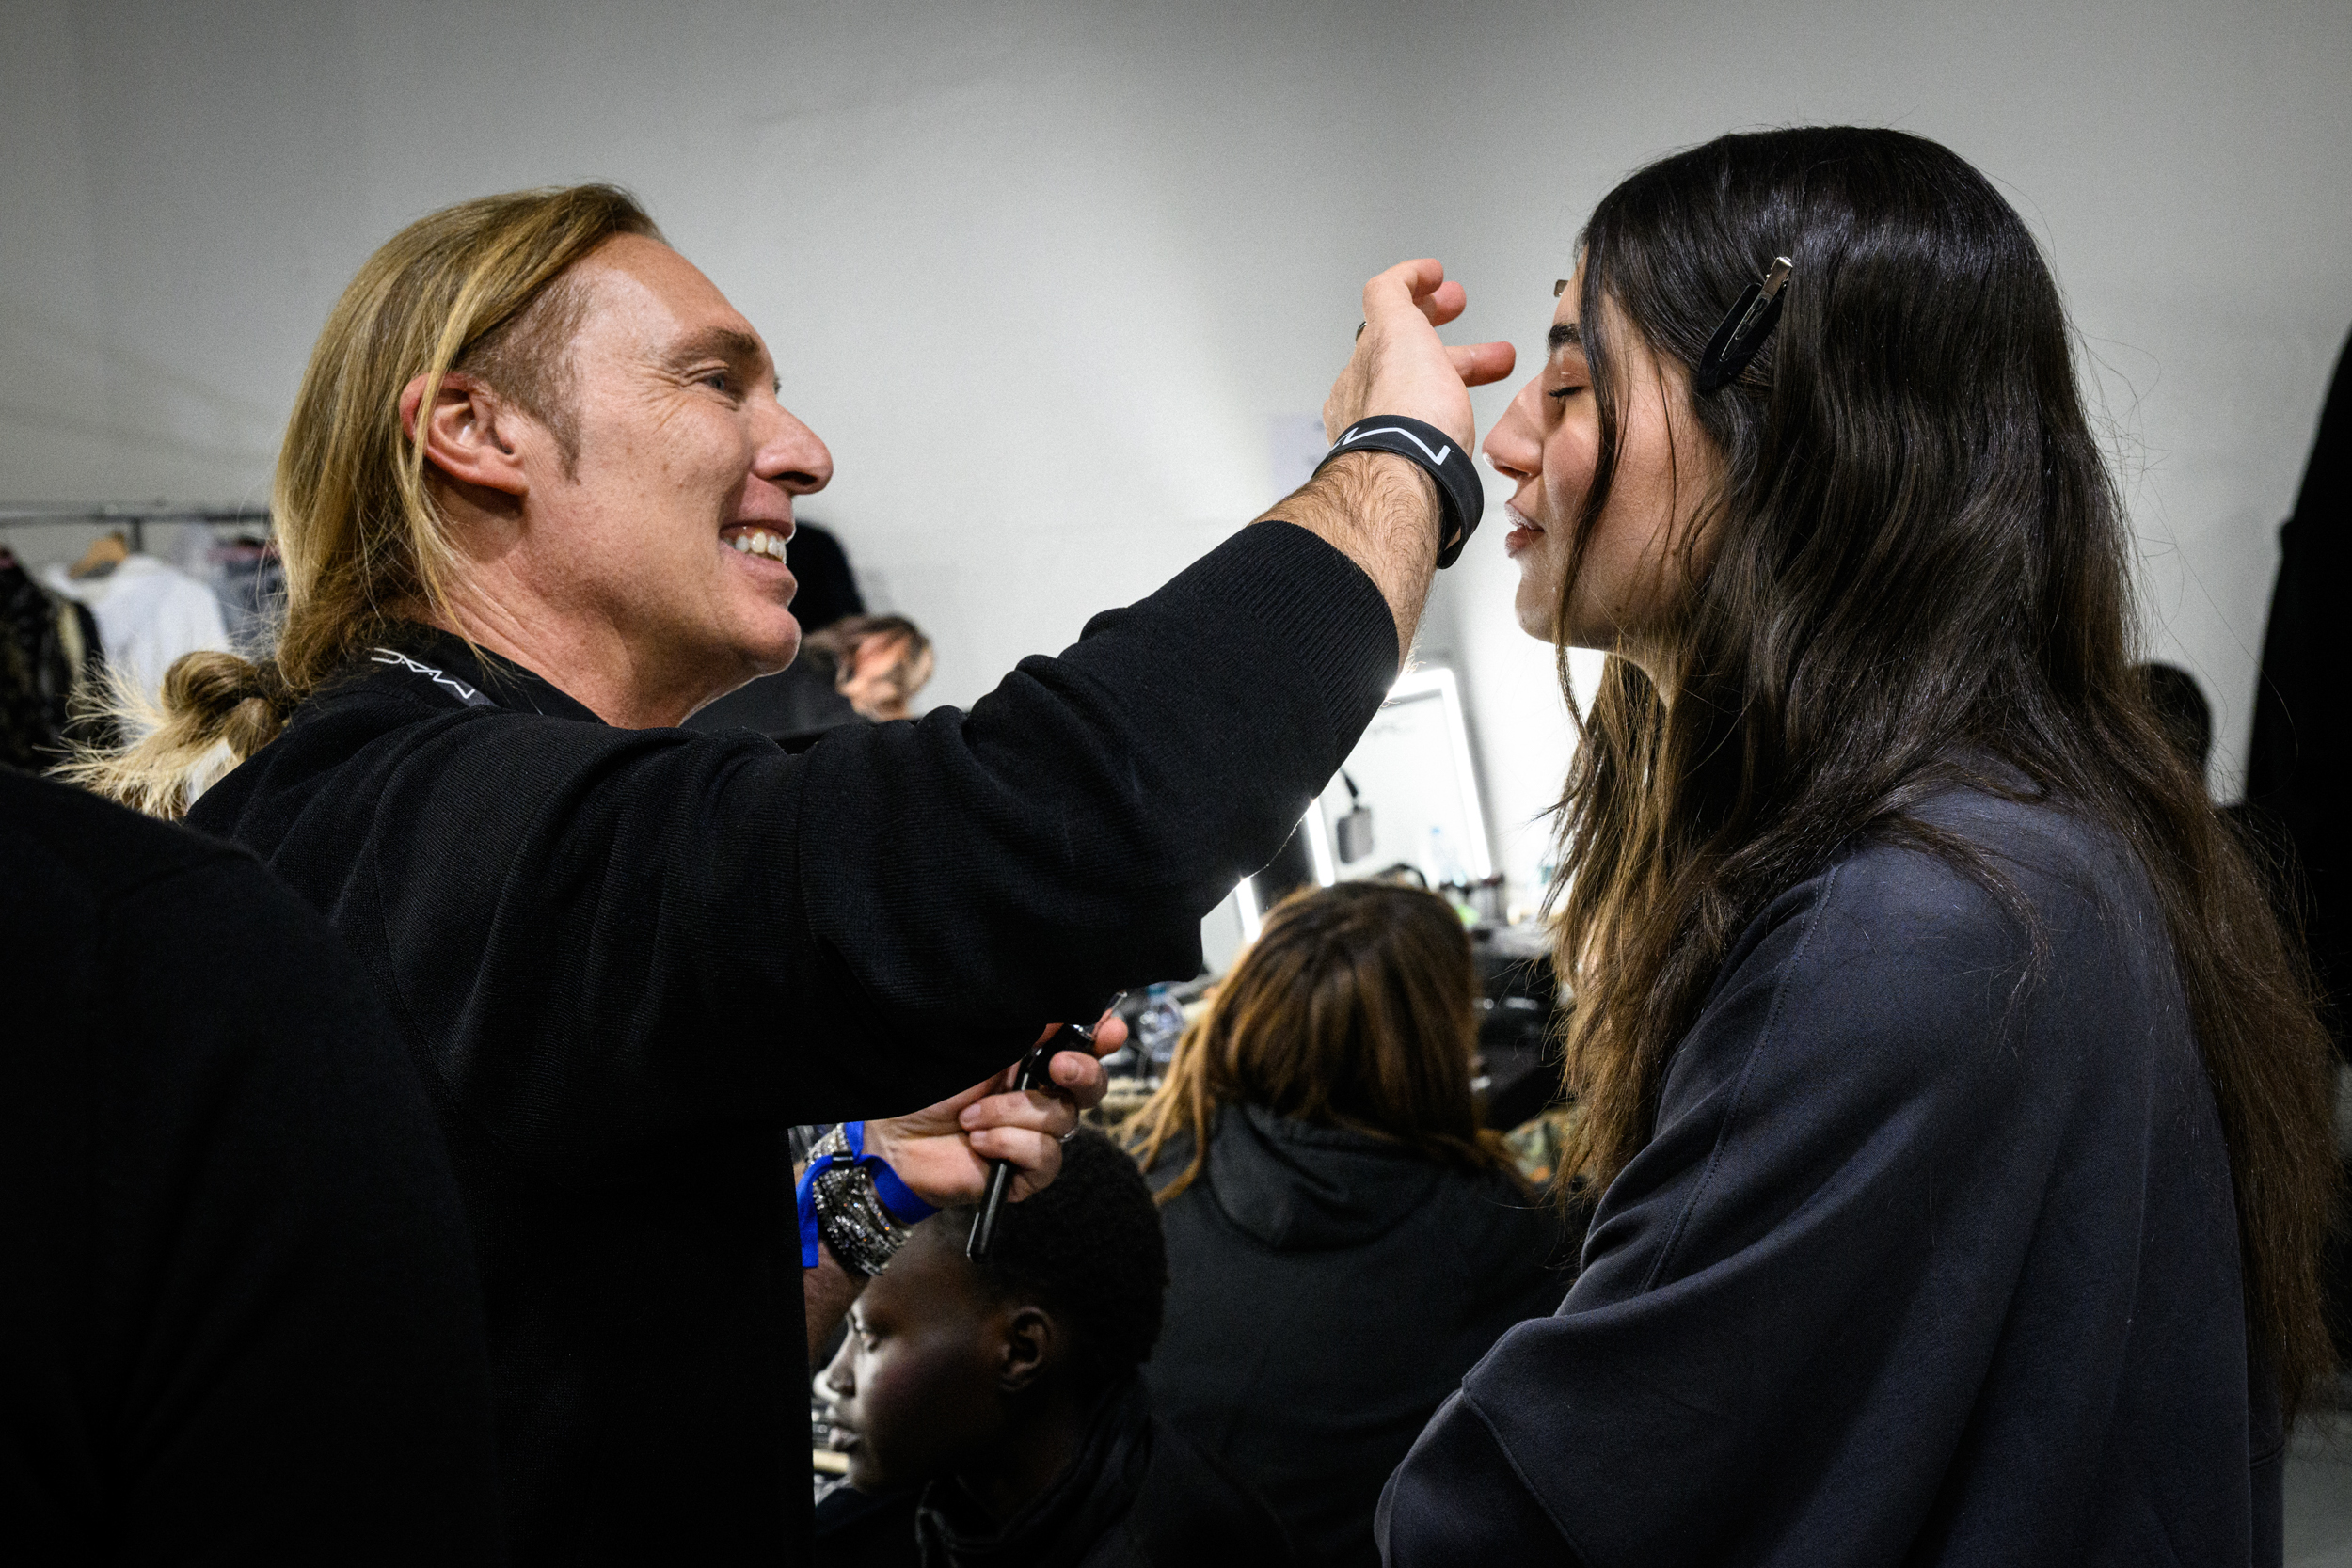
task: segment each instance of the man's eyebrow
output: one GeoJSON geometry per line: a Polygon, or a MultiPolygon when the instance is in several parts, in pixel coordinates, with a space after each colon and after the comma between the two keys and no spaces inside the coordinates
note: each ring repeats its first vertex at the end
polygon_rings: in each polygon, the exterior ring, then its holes
{"type": "Polygon", "coordinates": [[[674,345],[666,357],[675,366],[682,368],[694,362],[716,357],[745,364],[763,362],[767,356],[758,339],[751,334],[731,327],[711,327],[695,331],[674,345]]]}
{"type": "Polygon", "coordinates": [[[1556,324],[1550,328],[1548,338],[1548,348],[1549,353],[1555,355],[1565,349],[1573,348],[1581,351],[1583,343],[1580,324],[1573,322],[1556,324]]]}

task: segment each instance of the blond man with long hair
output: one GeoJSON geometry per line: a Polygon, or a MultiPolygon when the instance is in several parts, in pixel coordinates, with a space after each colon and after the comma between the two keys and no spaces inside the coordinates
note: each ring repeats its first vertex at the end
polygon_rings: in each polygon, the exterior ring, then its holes
{"type": "MultiPolygon", "coordinates": [[[[1058,659],[1031,660],[969,712],[854,729],[794,758],[760,737],[675,729],[700,705],[793,657],[792,504],[830,480],[832,454],[779,401],[777,372],[757,331],[615,189],[591,186],[484,198],[423,217],[371,257],[327,320],[290,420],[273,503],[291,595],[274,657],[191,657],[170,673],[166,723],[135,751],[84,769],[106,791],[249,846],[331,919],[392,1004],[441,1111],[482,1253],[511,1533],[523,1561],[792,1560],[809,1503],[798,1468],[808,1345],[922,1209],[976,1195],[993,1158],[1017,1164],[1016,1196],[1050,1179],[1073,1105],[1103,1087],[1090,1056],[1056,1056],[1050,1093],[1011,1094],[993,1077],[1054,1019],[1090,1015],[1117,989],[1198,966],[1198,921],[1245,868],[1268,859],[1375,708],[1412,634],[1438,549],[1431,483],[1397,457],[1354,454],[1151,597],[1098,623],[1058,659]],[[844,1128],[792,1214],[782,1133],[787,1125],[872,1116],[844,1128]]],[[[1502,372],[1507,349],[1444,349],[1432,328],[1463,307],[1432,262],[1375,278],[1334,412],[1408,413],[1470,438],[1466,382],[1502,372]]]]}

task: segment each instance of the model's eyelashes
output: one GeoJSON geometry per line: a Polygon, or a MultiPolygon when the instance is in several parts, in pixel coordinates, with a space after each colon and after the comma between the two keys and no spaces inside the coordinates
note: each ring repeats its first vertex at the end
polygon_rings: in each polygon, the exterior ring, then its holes
{"type": "Polygon", "coordinates": [[[1563,402],[1575,393],[1590,390],[1587,386],[1570,385],[1549,392],[1545,395],[1553,400],[1563,402]]]}

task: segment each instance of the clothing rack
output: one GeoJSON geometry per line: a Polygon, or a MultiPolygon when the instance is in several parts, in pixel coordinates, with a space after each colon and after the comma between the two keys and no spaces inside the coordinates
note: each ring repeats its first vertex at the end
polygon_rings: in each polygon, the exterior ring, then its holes
{"type": "Polygon", "coordinates": [[[264,507],[173,507],[157,503],[147,505],[128,505],[0,507],[0,531],[20,527],[119,525],[125,528],[133,551],[144,550],[147,523],[254,524],[266,533],[270,527],[270,513],[264,507]]]}

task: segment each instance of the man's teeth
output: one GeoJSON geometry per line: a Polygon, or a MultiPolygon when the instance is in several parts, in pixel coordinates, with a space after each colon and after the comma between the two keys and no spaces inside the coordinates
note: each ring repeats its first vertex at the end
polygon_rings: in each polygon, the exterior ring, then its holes
{"type": "Polygon", "coordinates": [[[786,559],[786,537],[764,531],[734,533],[731,541],[733,547],[739,553],[754,553],[765,555],[781,562],[786,559]]]}

